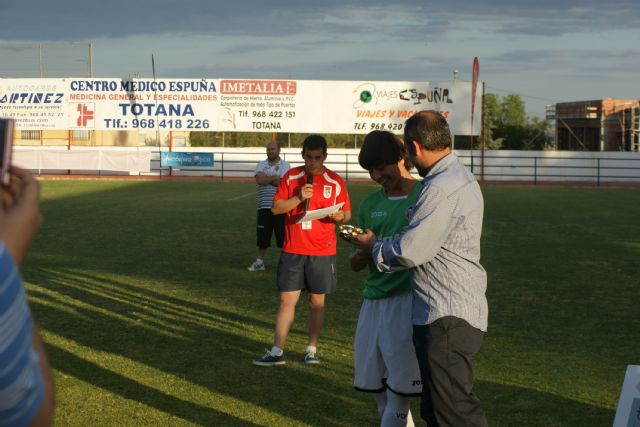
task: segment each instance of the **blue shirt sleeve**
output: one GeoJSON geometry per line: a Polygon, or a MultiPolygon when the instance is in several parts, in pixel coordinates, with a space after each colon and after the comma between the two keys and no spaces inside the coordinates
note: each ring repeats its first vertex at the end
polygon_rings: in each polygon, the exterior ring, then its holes
{"type": "Polygon", "coordinates": [[[413,268],[430,261],[435,257],[454,225],[454,219],[452,215],[453,207],[443,191],[436,187],[425,187],[418,196],[413,215],[406,231],[402,236],[390,241],[378,241],[374,246],[372,254],[379,271],[390,272],[413,268]]]}
{"type": "Polygon", "coordinates": [[[39,357],[32,344],[33,323],[26,296],[25,290],[16,265],[1,241],[0,244],[0,427],[7,427],[28,426],[36,416],[44,400],[44,386],[40,368],[39,357]]]}

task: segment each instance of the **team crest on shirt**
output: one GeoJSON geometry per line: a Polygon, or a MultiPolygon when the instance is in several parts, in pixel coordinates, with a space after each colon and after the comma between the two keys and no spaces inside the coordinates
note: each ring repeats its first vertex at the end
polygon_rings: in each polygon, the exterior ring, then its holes
{"type": "Polygon", "coordinates": [[[323,192],[324,198],[330,198],[332,195],[332,186],[328,185],[324,185],[324,190],[323,192]]]}
{"type": "Polygon", "coordinates": [[[405,214],[407,220],[410,220],[412,216],[414,209],[414,205],[410,205],[412,206],[407,207],[405,214]]]}

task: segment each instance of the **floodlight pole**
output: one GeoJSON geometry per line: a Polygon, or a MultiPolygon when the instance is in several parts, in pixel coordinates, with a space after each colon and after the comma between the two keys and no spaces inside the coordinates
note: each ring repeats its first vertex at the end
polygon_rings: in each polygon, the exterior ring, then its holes
{"type": "Polygon", "coordinates": [[[89,43],[88,45],[89,49],[88,66],[88,77],[91,78],[93,77],[93,66],[92,59],[93,61],[92,43],[89,43]]]}
{"type": "Polygon", "coordinates": [[[42,78],[44,77],[44,73],[42,55],[42,44],[38,44],[39,58],[39,68],[40,78],[42,78]]]}

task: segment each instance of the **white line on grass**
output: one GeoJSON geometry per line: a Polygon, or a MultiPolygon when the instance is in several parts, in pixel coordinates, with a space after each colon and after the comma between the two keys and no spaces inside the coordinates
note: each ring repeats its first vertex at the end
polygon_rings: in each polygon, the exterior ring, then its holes
{"type": "Polygon", "coordinates": [[[228,201],[233,201],[241,199],[247,197],[257,194],[257,191],[254,191],[243,195],[228,199],[225,200],[228,201]]]}

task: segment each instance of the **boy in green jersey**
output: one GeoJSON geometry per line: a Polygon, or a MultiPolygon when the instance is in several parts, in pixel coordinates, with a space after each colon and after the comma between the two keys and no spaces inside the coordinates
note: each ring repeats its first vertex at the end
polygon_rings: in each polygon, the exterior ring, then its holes
{"type": "MultiPolygon", "coordinates": [[[[358,249],[349,258],[352,269],[356,272],[368,267],[369,274],[365,282],[363,292],[364,298],[359,317],[354,343],[354,387],[358,390],[373,393],[381,416],[381,426],[413,426],[408,396],[420,396],[422,383],[412,339],[412,326],[411,322],[412,302],[410,270],[391,273],[383,273],[378,271],[372,261],[371,254],[358,249]]],[[[359,163],[382,188],[370,194],[362,201],[358,210],[358,227],[368,229],[381,239],[392,239],[405,231],[421,186],[408,172],[411,167],[406,150],[401,140],[392,133],[384,131],[373,131],[366,136],[359,155],[359,163]]]]}

